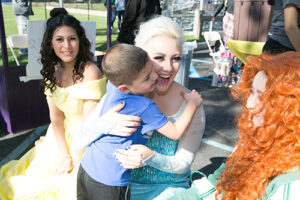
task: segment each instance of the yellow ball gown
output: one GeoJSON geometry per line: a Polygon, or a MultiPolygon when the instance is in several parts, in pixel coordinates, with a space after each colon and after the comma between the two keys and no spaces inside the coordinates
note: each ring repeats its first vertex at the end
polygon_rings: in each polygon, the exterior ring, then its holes
{"type": "MultiPolygon", "coordinates": [[[[34,147],[18,160],[11,161],[1,167],[0,172],[0,200],[10,200],[14,199],[23,200],[32,200],[36,199],[43,200],[61,200],[76,199],[76,182],[78,166],[76,166],[71,173],[65,174],[55,175],[55,169],[61,157],[59,153],[51,124],[50,123],[45,137],[41,137],[36,143],[34,147]]],[[[52,94],[49,89],[45,91],[47,98],[52,98],[55,104],[60,110],[64,112],[65,118],[64,122],[65,134],[70,153],[74,156],[75,150],[72,146],[72,141],[74,134],[79,128],[83,121],[83,105],[85,100],[100,100],[106,91],[106,80],[104,77],[103,79],[76,84],[66,88],[55,87],[57,88],[52,94]]]]}

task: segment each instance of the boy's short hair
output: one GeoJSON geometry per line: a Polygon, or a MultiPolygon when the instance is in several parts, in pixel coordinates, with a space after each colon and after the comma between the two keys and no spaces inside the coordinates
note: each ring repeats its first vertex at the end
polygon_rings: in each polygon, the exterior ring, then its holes
{"type": "Polygon", "coordinates": [[[126,44],[118,44],[109,49],[108,53],[104,57],[102,63],[102,68],[105,75],[108,79],[113,85],[118,86],[122,84],[126,84],[131,85],[134,80],[138,77],[139,73],[146,65],[149,59],[147,53],[142,49],[133,45],[126,44]]]}

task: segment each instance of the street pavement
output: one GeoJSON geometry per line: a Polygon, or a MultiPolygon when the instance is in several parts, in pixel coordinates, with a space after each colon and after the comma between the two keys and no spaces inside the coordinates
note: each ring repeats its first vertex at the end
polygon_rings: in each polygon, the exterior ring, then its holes
{"type": "Polygon", "coordinates": [[[189,79],[189,89],[195,89],[201,93],[203,99],[204,99],[203,103],[206,115],[206,125],[204,135],[198,152],[192,167],[192,171],[196,171],[198,170],[206,174],[209,174],[219,167],[222,162],[229,156],[233,149],[233,147],[238,138],[238,131],[236,127],[235,119],[241,110],[239,104],[233,101],[230,95],[230,88],[227,87],[221,88],[211,86],[212,71],[210,70],[212,65],[207,63],[212,62],[212,60],[207,49],[195,51],[194,50],[192,62],[199,76],[199,77],[189,79]]]}
{"type": "MultiPolygon", "coordinates": [[[[211,80],[212,72],[209,70],[212,65],[208,64],[212,61],[207,49],[198,50],[196,49],[193,54],[192,63],[194,67],[193,76],[195,78],[190,78],[188,84],[188,89],[196,89],[202,96],[204,100],[203,103],[206,115],[206,125],[203,139],[202,139],[200,147],[192,166],[192,171],[196,171],[199,170],[205,174],[209,174],[219,167],[220,165],[232,151],[234,145],[238,138],[238,132],[235,126],[235,118],[241,110],[239,105],[230,98],[230,88],[220,88],[211,86],[211,80]]],[[[13,134],[8,134],[0,130],[0,166],[10,160],[18,158],[34,146],[34,142],[42,135],[44,134],[47,127],[47,125],[34,130],[27,131],[23,133],[13,134]]],[[[197,179],[197,174],[192,177],[197,179]]]]}

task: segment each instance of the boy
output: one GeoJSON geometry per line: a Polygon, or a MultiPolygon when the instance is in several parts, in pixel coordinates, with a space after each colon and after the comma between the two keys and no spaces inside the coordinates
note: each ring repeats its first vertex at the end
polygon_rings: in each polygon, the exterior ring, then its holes
{"type": "MultiPolygon", "coordinates": [[[[129,196],[128,187],[130,180],[130,170],[124,169],[114,157],[115,149],[126,149],[132,144],[144,144],[146,140],[143,135],[150,131],[155,130],[172,139],[178,140],[183,134],[190,122],[195,111],[202,101],[201,97],[198,93],[194,91],[185,96],[187,102],[182,114],[175,124],[171,122],[161,113],[156,105],[149,99],[143,96],[152,92],[155,88],[155,82],[158,76],[153,70],[152,62],[145,51],[138,47],[126,44],[117,44],[108,51],[102,62],[103,71],[109,81],[107,85],[107,93],[100,109],[98,116],[99,118],[111,108],[122,102],[126,102],[126,106],[119,113],[138,116],[142,118],[141,125],[135,133],[128,137],[124,137],[109,135],[103,135],[92,143],[81,161],[81,166],[78,173],[77,190],[77,196],[79,200],[84,199],[124,199],[129,196]]],[[[83,126],[87,126],[88,122],[83,126]]]]}

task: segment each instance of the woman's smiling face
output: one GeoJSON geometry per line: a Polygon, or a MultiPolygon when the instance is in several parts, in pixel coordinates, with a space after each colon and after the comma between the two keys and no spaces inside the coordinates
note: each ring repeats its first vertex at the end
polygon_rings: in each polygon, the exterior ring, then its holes
{"type": "Polygon", "coordinates": [[[79,51],[79,39],[77,34],[75,30],[72,28],[68,26],[61,26],[56,29],[53,34],[52,42],[52,46],[56,55],[65,63],[70,63],[75,62],[79,51]]]}
{"type": "Polygon", "coordinates": [[[156,36],[152,38],[146,43],[142,47],[148,54],[150,58],[154,64],[154,70],[158,73],[158,78],[156,84],[156,91],[162,93],[166,92],[169,88],[173,81],[178,71],[180,66],[181,54],[181,48],[178,44],[177,39],[169,36],[163,35],[159,35],[161,36],[156,36]]]}

